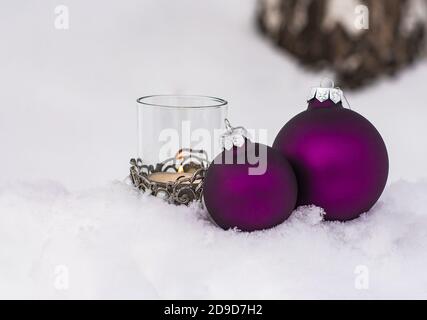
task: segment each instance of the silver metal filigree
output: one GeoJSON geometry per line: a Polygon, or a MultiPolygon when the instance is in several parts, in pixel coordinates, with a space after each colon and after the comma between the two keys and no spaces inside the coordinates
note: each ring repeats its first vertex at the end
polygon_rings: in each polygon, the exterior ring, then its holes
{"type": "Polygon", "coordinates": [[[144,165],[142,159],[130,159],[130,178],[134,186],[140,190],[150,192],[152,195],[160,197],[171,203],[187,205],[193,201],[201,201],[202,197],[203,185],[204,180],[209,163],[206,151],[200,150],[195,150],[186,148],[178,151],[177,155],[173,158],[168,159],[155,165],[144,165]],[[154,173],[159,172],[178,172],[179,166],[183,166],[184,170],[193,169],[192,177],[180,177],[175,181],[167,183],[158,182],[150,180],[149,176],[154,173]]]}

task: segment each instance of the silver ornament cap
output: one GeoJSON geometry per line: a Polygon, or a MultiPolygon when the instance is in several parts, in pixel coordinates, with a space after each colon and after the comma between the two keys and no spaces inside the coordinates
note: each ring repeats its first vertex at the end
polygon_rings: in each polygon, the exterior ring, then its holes
{"type": "Polygon", "coordinates": [[[336,104],[342,102],[344,99],[344,95],[342,90],[341,89],[334,86],[334,82],[330,79],[326,78],[324,78],[321,82],[319,87],[313,87],[308,97],[307,101],[312,101],[310,100],[317,99],[319,102],[323,102],[329,99],[330,100],[336,104]]]}
{"type": "Polygon", "coordinates": [[[242,147],[244,144],[246,139],[250,139],[250,135],[246,128],[242,127],[243,126],[235,127],[231,126],[231,125],[228,119],[225,119],[225,124],[226,132],[224,133],[220,136],[221,144],[224,149],[229,150],[233,148],[234,146],[238,147],[242,147]]]}

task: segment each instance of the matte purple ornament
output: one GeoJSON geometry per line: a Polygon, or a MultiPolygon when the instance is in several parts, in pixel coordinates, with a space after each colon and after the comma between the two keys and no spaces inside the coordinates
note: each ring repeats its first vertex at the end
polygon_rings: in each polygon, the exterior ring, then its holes
{"type": "Polygon", "coordinates": [[[296,205],[297,195],[297,184],[295,175],[288,161],[277,151],[270,147],[256,143],[251,146],[252,141],[246,140],[242,147],[233,146],[230,150],[225,150],[217,156],[208,169],[204,182],[204,201],[211,217],[223,230],[236,227],[243,231],[253,231],[271,228],[283,222],[289,217],[296,205]],[[266,148],[266,159],[260,159],[259,164],[250,164],[254,161],[248,161],[247,152],[247,147],[254,147],[257,151],[261,147],[266,148]],[[257,166],[267,164],[264,174],[257,175],[249,174],[249,168],[259,167],[257,166]],[[232,163],[227,164],[226,159],[233,159],[232,163]],[[239,164],[238,159],[244,159],[239,164]]]}
{"type": "Polygon", "coordinates": [[[363,213],[369,211],[379,198],[385,187],[388,175],[389,165],[387,150],[384,142],[378,131],[369,121],[359,114],[343,107],[339,96],[330,95],[332,99],[317,99],[318,95],[309,101],[308,109],[291,119],[281,130],[275,140],[273,147],[281,152],[289,161],[294,169],[298,182],[298,205],[316,205],[325,209],[327,220],[347,221],[356,218],[363,213]]]}

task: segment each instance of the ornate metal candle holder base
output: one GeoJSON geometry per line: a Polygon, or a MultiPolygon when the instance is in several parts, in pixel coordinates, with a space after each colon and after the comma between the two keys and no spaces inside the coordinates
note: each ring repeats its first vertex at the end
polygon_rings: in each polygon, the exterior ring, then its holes
{"type": "Polygon", "coordinates": [[[206,151],[200,150],[182,149],[178,152],[176,157],[168,159],[155,165],[144,165],[141,159],[130,159],[130,177],[133,185],[140,190],[150,192],[152,195],[160,197],[170,202],[170,203],[187,205],[193,201],[201,201],[203,188],[203,183],[209,163],[206,151]],[[173,181],[165,182],[154,181],[152,178],[156,173],[175,173],[173,181]],[[180,170],[184,172],[182,176],[179,176],[180,170]]]}

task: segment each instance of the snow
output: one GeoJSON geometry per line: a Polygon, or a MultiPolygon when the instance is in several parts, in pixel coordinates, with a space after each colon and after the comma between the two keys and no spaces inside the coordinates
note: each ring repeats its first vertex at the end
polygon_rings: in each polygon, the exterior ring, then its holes
{"type": "Polygon", "coordinates": [[[408,11],[402,23],[402,32],[412,32],[419,24],[426,25],[427,21],[427,1],[423,0],[411,0],[408,5],[408,11]]]}
{"type": "Polygon", "coordinates": [[[0,68],[0,169],[0,298],[370,298],[426,298],[427,228],[426,202],[427,192],[427,149],[423,140],[427,133],[424,91],[427,62],[419,63],[393,79],[386,79],[361,92],[345,92],[352,108],[371,120],[385,138],[391,160],[389,185],[376,207],[364,217],[346,224],[321,222],[319,208],[300,208],[286,223],[272,230],[250,234],[219,229],[211,223],[203,209],[172,206],[151,197],[139,194],[121,181],[128,173],[128,160],[136,154],[136,98],[147,94],[166,93],[208,94],[230,100],[230,122],[252,129],[268,129],[270,143],[286,121],[305,108],[305,97],[327,72],[309,73],[257,34],[253,23],[255,1],[221,0],[198,1],[134,0],[115,2],[74,0],[62,2],[70,9],[70,30],[55,30],[54,23],[55,0],[41,2],[21,1],[0,4],[0,68]],[[369,274],[368,288],[357,289],[361,271],[369,274]]]}
{"type": "Polygon", "coordinates": [[[0,192],[0,207],[3,213],[0,217],[0,279],[1,283],[0,298],[171,298],[270,298],[274,299],[315,298],[418,298],[427,296],[425,269],[427,261],[427,217],[424,210],[427,197],[427,182],[411,183],[401,181],[391,185],[373,210],[359,219],[348,223],[323,222],[321,208],[311,207],[298,209],[287,222],[271,230],[246,234],[235,230],[224,231],[215,226],[207,217],[205,211],[195,205],[190,208],[173,206],[151,197],[139,194],[122,182],[111,183],[103,187],[81,192],[71,192],[54,182],[31,184],[18,183],[6,186],[0,192]],[[64,290],[56,285],[57,266],[66,266],[69,286],[64,290]],[[368,268],[368,288],[363,290],[355,286],[358,268],[368,268]]]}
{"type": "MultiPolygon", "coordinates": [[[[326,14],[323,21],[323,25],[326,30],[332,30],[339,24],[345,28],[346,32],[352,35],[358,35],[364,31],[361,26],[356,25],[356,21],[360,21],[362,16],[363,20],[369,19],[369,16],[363,18],[364,11],[360,12],[362,2],[358,0],[348,0],[344,1],[340,0],[328,0],[327,5],[326,14]]],[[[369,11],[365,14],[369,15],[369,11]]]]}

